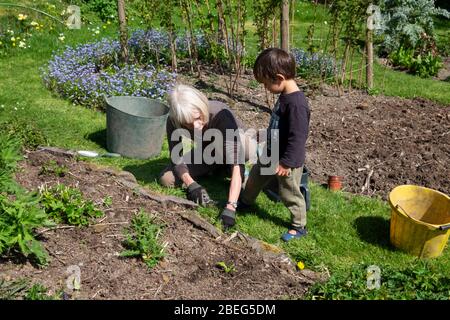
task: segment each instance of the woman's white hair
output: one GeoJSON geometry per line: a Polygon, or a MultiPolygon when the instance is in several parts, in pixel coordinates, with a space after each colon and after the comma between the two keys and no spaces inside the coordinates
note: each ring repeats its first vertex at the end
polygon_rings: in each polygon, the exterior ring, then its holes
{"type": "Polygon", "coordinates": [[[188,124],[192,124],[195,120],[193,114],[195,111],[199,112],[205,124],[209,121],[209,113],[208,100],[206,96],[198,90],[188,85],[178,84],[172,90],[169,95],[168,104],[169,102],[170,110],[169,115],[176,127],[181,127],[188,124]]]}

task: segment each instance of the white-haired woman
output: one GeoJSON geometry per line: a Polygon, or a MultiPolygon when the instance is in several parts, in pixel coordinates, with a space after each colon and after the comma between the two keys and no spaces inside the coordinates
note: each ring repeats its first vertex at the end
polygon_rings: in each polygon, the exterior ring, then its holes
{"type": "Polygon", "coordinates": [[[202,205],[208,204],[211,200],[206,190],[195,179],[204,176],[216,169],[224,166],[229,169],[231,177],[227,204],[221,214],[221,218],[225,227],[229,227],[235,224],[235,212],[242,184],[244,180],[245,161],[249,160],[252,151],[256,154],[256,142],[252,140],[248,132],[244,133],[243,125],[236,118],[227,105],[219,101],[209,100],[198,90],[190,86],[179,84],[171,92],[168,100],[170,111],[166,127],[171,160],[171,164],[161,173],[160,184],[167,187],[180,186],[187,188],[187,198],[202,205]],[[182,135],[189,138],[197,144],[193,149],[183,154],[182,149],[182,135]]]}

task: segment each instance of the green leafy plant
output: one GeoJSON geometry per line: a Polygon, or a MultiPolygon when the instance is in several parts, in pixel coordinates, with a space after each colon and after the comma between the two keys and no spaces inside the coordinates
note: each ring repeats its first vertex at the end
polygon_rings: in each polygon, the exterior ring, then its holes
{"type": "Polygon", "coordinates": [[[32,300],[60,300],[61,298],[62,291],[57,292],[53,295],[48,295],[48,289],[40,283],[36,283],[31,286],[29,280],[23,278],[19,279],[12,280],[8,281],[0,278],[0,300],[11,300],[15,299],[32,300]]]}
{"type": "Polygon", "coordinates": [[[3,280],[5,279],[0,279],[0,300],[9,300],[16,299],[19,295],[22,292],[26,289],[28,285],[28,281],[25,279],[20,279],[11,281],[3,280]]]}
{"type": "Polygon", "coordinates": [[[0,254],[4,254],[13,251],[19,251],[26,257],[30,256],[34,257],[39,265],[45,265],[48,261],[48,255],[39,241],[35,239],[33,231],[37,228],[45,226],[47,227],[55,225],[48,219],[46,214],[38,207],[38,197],[34,194],[27,194],[23,193],[16,195],[16,200],[11,200],[6,196],[0,194],[0,254]]]}
{"type": "Polygon", "coordinates": [[[389,56],[392,62],[395,66],[399,66],[409,71],[413,74],[419,75],[420,77],[424,78],[437,75],[439,71],[443,66],[442,59],[438,56],[433,55],[431,52],[424,54],[420,53],[416,55],[414,49],[408,49],[401,47],[397,50],[392,52],[390,56],[389,56]]]}
{"type": "Polygon", "coordinates": [[[24,300],[58,300],[60,299],[58,294],[50,295],[48,293],[48,288],[39,283],[35,283],[32,287],[28,289],[24,297],[24,300]]]}
{"type": "Polygon", "coordinates": [[[438,56],[434,56],[430,52],[425,55],[420,54],[414,58],[410,67],[411,72],[418,75],[423,78],[425,78],[437,75],[439,71],[443,66],[442,59],[438,56]]]}
{"type": "Polygon", "coordinates": [[[106,196],[103,200],[103,205],[106,207],[111,207],[113,203],[112,198],[111,196],[106,196]]]}
{"type": "Polygon", "coordinates": [[[83,226],[88,225],[91,219],[101,217],[104,213],[96,208],[93,202],[89,200],[85,200],[80,190],[76,188],[69,187],[62,184],[59,184],[51,188],[45,187],[40,190],[40,203],[48,215],[58,223],[66,223],[70,225],[83,226]]]}
{"type": "Polygon", "coordinates": [[[404,68],[409,69],[412,64],[412,62],[414,58],[414,50],[412,49],[405,49],[404,47],[400,47],[399,49],[392,52],[389,56],[392,62],[395,66],[400,66],[404,68]]]}
{"type": "Polygon", "coordinates": [[[13,174],[16,169],[18,161],[22,159],[20,152],[21,145],[20,144],[20,140],[9,135],[0,135],[0,191],[14,192],[20,189],[16,182],[13,179],[13,174]]]}
{"type": "Polygon", "coordinates": [[[225,273],[232,273],[236,271],[234,264],[227,265],[224,261],[219,261],[221,262],[217,262],[216,265],[217,266],[222,269],[225,273]]]}
{"type": "Polygon", "coordinates": [[[117,1],[115,0],[82,0],[83,4],[85,5],[81,7],[83,8],[87,11],[91,11],[96,13],[99,18],[103,21],[106,21],[116,16],[117,14],[117,1]]]}
{"type": "Polygon", "coordinates": [[[40,174],[55,174],[55,175],[60,177],[64,177],[68,170],[66,166],[62,165],[61,166],[57,164],[55,160],[50,160],[50,161],[44,164],[41,169],[40,174]]]}
{"type": "Polygon", "coordinates": [[[0,135],[8,135],[13,136],[19,140],[23,146],[23,147],[34,150],[39,146],[48,145],[48,139],[41,130],[31,123],[17,118],[13,118],[13,119],[0,123],[0,135]]]}
{"type": "Polygon", "coordinates": [[[450,278],[446,275],[436,273],[432,266],[425,261],[419,260],[402,269],[390,265],[380,266],[381,273],[380,284],[380,288],[369,289],[367,284],[368,280],[367,265],[363,264],[354,265],[350,273],[345,276],[332,276],[328,282],[315,285],[308,294],[307,298],[314,299],[330,299],[334,300],[361,299],[379,299],[438,300],[448,300],[450,297],[450,278]]]}
{"type": "Polygon", "coordinates": [[[259,87],[260,85],[260,83],[254,79],[250,80],[248,83],[248,87],[252,89],[255,89],[259,87]]]}
{"type": "Polygon", "coordinates": [[[162,226],[154,223],[153,219],[145,212],[142,210],[131,220],[131,224],[129,228],[125,229],[124,234],[126,238],[123,243],[126,250],[119,254],[123,257],[140,257],[146,264],[149,269],[150,269],[157,265],[158,261],[164,257],[164,247],[160,244],[158,239],[162,229],[162,226]]]}
{"type": "Polygon", "coordinates": [[[254,0],[253,3],[253,23],[256,28],[256,34],[258,37],[259,41],[258,45],[260,50],[267,49],[270,45],[270,40],[273,20],[277,15],[279,11],[279,1],[275,0],[254,0]]]}
{"type": "Polygon", "coordinates": [[[444,9],[436,8],[433,0],[381,0],[380,4],[383,14],[384,30],[384,40],[382,45],[386,52],[390,53],[401,46],[408,48],[416,48],[424,34],[427,36],[427,42],[435,43],[435,34],[433,17],[440,16],[450,18],[450,13],[444,9]]]}

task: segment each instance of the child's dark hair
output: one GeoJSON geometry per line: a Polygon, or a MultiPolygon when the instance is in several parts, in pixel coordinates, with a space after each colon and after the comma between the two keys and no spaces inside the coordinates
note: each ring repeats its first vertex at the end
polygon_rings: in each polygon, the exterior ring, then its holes
{"type": "Polygon", "coordinates": [[[261,52],[257,58],[254,65],[253,70],[254,75],[256,80],[263,83],[263,80],[277,80],[277,74],[281,74],[287,79],[294,79],[296,74],[296,69],[295,60],[293,56],[287,52],[281,49],[277,48],[268,48],[261,52]]]}

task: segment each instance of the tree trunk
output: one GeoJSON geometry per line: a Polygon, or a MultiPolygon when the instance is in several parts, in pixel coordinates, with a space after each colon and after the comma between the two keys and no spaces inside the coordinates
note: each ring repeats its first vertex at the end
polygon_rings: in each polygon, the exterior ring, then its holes
{"type": "Polygon", "coordinates": [[[289,0],[283,0],[282,3],[281,14],[280,27],[280,31],[281,49],[286,50],[284,51],[289,52],[289,0]]]}
{"type": "Polygon", "coordinates": [[[125,0],[118,0],[118,11],[119,23],[120,35],[121,57],[121,62],[124,63],[128,63],[128,43],[127,25],[126,21],[125,4],[125,0]]]}

